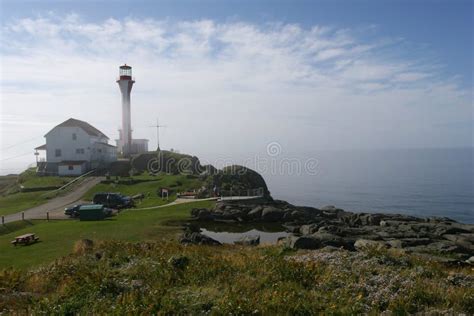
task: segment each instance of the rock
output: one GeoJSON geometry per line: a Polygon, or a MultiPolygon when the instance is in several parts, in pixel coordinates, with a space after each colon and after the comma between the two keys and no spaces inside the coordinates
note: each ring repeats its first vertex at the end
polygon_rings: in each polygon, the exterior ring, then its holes
{"type": "Polygon", "coordinates": [[[365,239],[358,239],[354,244],[355,249],[359,251],[375,250],[379,250],[383,249],[387,247],[386,243],[382,241],[369,240],[365,239]]]}
{"type": "Polygon", "coordinates": [[[289,222],[281,225],[285,228],[286,232],[291,233],[299,233],[300,231],[300,226],[293,222],[289,222]]]}
{"type": "Polygon", "coordinates": [[[432,216],[427,218],[426,217],[426,221],[432,223],[442,223],[449,222],[456,223],[456,221],[452,219],[447,217],[442,217],[432,216]]]}
{"type": "Polygon", "coordinates": [[[319,227],[317,224],[310,224],[308,225],[302,225],[299,230],[300,234],[305,235],[310,235],[318,231],[319,227]]]}
{"type": "Polygon", "coordinates": [[[260,241],[260,236],[258,235],[254,236],[245,236],[234,242],[234,243],[238,245],[249,246],[254,246],[259,245],[260,241]]]}
{"type": "Polygon", "coordinates": [[[391,247],[396,248],[414,247],[422,245],[426,245],[432,242],[432,240],[428,238],[402,238],[404,239],[399,239],[389,240],[385,242],[391,247]]]}
{"type": "Polygon", "coordinates": [[[340,234],[342,230],[341,229],[341,228],[335,225],[327,225],[325,226],[321,226],[318,230],[319,233],[327,233],[336,234],[340,234]]]}
{"type": "Polygon", "coordinates": [[[297,212],[303,216],[306,215],[311,218],[319,216],[322,214],[322,211],[316,208],[312,207],[298,206],[294,212],[297,212]]]}
{"type": "Polygon", "coordinates": [[[252,219],[257,219],[261,218],[263,207],[261,206],[256,206],[249,212],[248,212],[247,216],[252,219]]]}
{"type": "Polygon", "coordinates": [[[198,232],[185,232],[180,239],[181,244],[190,244],[209,245],[221,245],[221,243],[215,240],[208,236],[202,234],[198,232]]]}
{"type": "Polygon", "coordinates": [[[453,242],[457,245],[468,250],[473,252],[474,254],[474,234],[460,234],[456,235],[452,234],[446,234],[442,236],[442,237],[453,242]]]}
{"type": "Polygon", "coordinates": [[[143,287],[144,283],[144,281],[139,279],[135,279],[137,280],[131,280],[130,286],[133,288],[137,289],[143,287]]]}
{"type": "Polygon", "coordinates": [[[191,223],[188,223],[184,224],[184,230],[187,232],[200,232],[201,230],[199,226],[191,223]]]}
{"type": "Polygon", "coordinates": [[[261,219],[264,221],[270,222],[274,222],[278,221],[282,219],[284,214],[284,211],[275,207],[271,206],[270,206],[263,208],[261,219]]]}
{"type": "Polygon", "coordinates": [[[174,268],[183,269],[187,266],[189,262],[189,258],[185,256],[172,256],[168,261],[174,268]]]}
{"type": "Polygon", "coordinates": [[[329,211],[334,212],[336,211],[336,207],[333,205],[328,205],[323,207],[319,210],[324,211],[329,211]]]}
{"type": "Polygon", "coordinates": [[[453,242],[446,240],[442,241],[436,241],[431,243],[427,245],[416,246],[412,247],[408,247],[404,248],[407,252],[428,253],[450,254],[451,253],[464,253],[463,249],[458,246],[453,242]]]}
{"type": "Polygon", "coordinates": [[[334,247],[341,248],[341,247],[348,250],[354,250],[354,242],[350,240],[347,240],[339,236],[333,234],[317,232],[317,233],[312,234],[311,237],[317,239],[322,246],[330,246],[334,247]]]}
{"type": "Polygon", "coordinates": [[[474,256],[472,256],[466,260],[466,263],[473,265],[474,265],[474,256]]]}
{"type": "Polygon", "coordinates": [[[210,210],[204,208],[202,209],[196,209],[196,208],[191,210],[191,215],[198,220],[206,221],[207,220],[212,220],[214,217],[211,212],[210,210]]]}
{"type": "Polygon", "coordinates": [[[284,210],[284,215],[283,213],[282,221],[288,221],[293,219],[292,212],[291,210],[284,210]]]}
{"type": "Polygon", "coordinates": [[[295,210],[291,211],[291,217],[296,220],[301,219],[303,219],[304,218],[306,214],[303,212],[298,210],[295,210]]]}
{"type": "Polygon", "coordinates": [[[382,220],[383,216],[382,214],[381,214],[380,214],[358,213],[360,214],[355,214],[352,216],[354,219],[354,223],[356,223],[360,225],[369,225],[371,226],[376,225],[378,226],[382,220]]]}
{"type": "Polygon", "coordinates": [[[322,247],[320,240],[317,239],[309,236],[304,236],[300,237],[294,236],[289,236],[282,240],[283,244],[287,247],[295,249],[318,249],[322,247]]]}

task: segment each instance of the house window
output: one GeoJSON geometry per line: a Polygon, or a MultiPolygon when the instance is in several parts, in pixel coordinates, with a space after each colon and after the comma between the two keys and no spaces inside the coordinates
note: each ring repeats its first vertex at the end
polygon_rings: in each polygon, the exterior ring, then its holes
{"type": "Polygon", "coordinates": [[[73,133],[72,136],[72,140],[77,140],[77,136],[76,133],[73,133]]]}
{"type": "Polygon", "coordinates": [[[74,166],[73,165],[69,165],[68,168],[68,170],[74,170],[74,166]]]}
{"type": "Polygon", "coordinates": [[[76,154],[84,154],[85,152],[86,151],[82,148],[78,148],[77,150],[76,148],[76,154]]]}
{"type": "Polygon", "coordinates": [[[98,152],[101,153],[102,153],[102,149],[98,149],[98,152]]]}
{"type": "Polygon", "coordinates": [[[60,157],[61,155],[61,149],[55,149],[55,157],[60,157]]]}

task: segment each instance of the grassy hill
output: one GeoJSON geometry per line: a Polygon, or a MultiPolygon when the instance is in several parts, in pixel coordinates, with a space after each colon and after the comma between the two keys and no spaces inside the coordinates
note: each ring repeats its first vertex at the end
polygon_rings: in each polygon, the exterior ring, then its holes
{"type": "Polygon", "coordinates": [[[6,176],[0,177],[0,215],[6,215],[22,211],[35,206],[45,203],[51,198],[57,195],[52,193],[55,189],[69,182],[75,178],[69,177],[37,176],[35,172],[34,168],[25,171],[17,176],[6,176]]]}
{"type": "Polygon", "coordinates": [[[474,313],[474,275],[471,267],[447,266],[396,251],[375,249],[366,253],[329,249],[313,251],[296,251],[277,246],[245,247],[231,245],[215,246],[180,245],[176,240],[181,228],[170,223],[188,218],[192,207],[213,207],[213,202],[203,201],[163,207],[151,210],[127,210],[108,220],[91,222],[71,221],[37,221],[12,223],[0,230],[0,313],[14,314],[27,312],[31,314],[242,314],[378,314],[383,311],[391,311],[395,316],[413,313],[474,313]],[[9,243],[15,236],[33,231],[41,238],[41,242],[25,247],[14,247],[9,243]],[[84,247],[80,239],[89,239],[94,241],[92,246],[84,247]]]}
{"type": "Polygon", "coordinates": [[[116,182],[115,180],[105,181],[95,186],[85,194],[84,199],[91,200],[96,192],[119,192],[125,195],[133,196],[139,194],[144,194],[144,198],[135,205],[138,207],[147,207],[161,205],[169,203],[175,200],[177,193],[200,188],[203,184],[196,176],[178,175],[161,173],[156,176],[145,174],[128,178],[120,178],[116,182]],[[159,194],[159,188],[167,188],[171,190],[168,200],[163,200],[159,194]]]}
{"type": "MultiPolygon", "coordinates": [[[[104,229],[109,233],[121,234],[121,229],[144,241],[132,243],[118,240],[131,238],[117,235],[114,241],[99,241],[88,247],[81,243],[74,247],[74,253],[26,273],[10,270],[0,271],[0,312],[40,314],[152,314],[303,315],[328,314],[332,315],[379,314],[383,311],[390,311],[389,315],[426,314],[474,314],[474,284],[469,267],[447,267],[407,255],[388,251],[374,251],[366,253],[354,253],[329,249],[309,252],[294,252],[275,246],[265,247],[215,246],[183,246],[168,238],[176,232],[162,225],[165,219],[184,216],[184,208],[170,207],[161,214],[148,215],[132,224],[133,216],[118,220],[116,229],[112,231],[113,223],[104,229]],[[147,235],[132,230],[143,224],[147,235]],[[158,230],[166,233],[157,235],[158,230]]],[[[88,223],[92,227],[80,226],[88,237],[94,231],[94,237],[103,238],[100,227],[92,228],[95,223],[88,223]]],[[[72,245],[70,241],[65,247],[71,252],[72,245]]],[[[65,228],[58,231],[64,237],[65,228]]]]}
{"type": "Polygon", "coordinates": [[[100,240],[144,241],[167,237],[173,239],[179,228],[163,225],[168,220],[177,220],[189,217],[189,212],[192,207],[211,207],[213,202],[205,201],[186,204],[180,204],[153,210],[130,210],[122,212],[116,216],[103,221],[97,221],[87,222],[75,220],[39,221],[30,221],[28,225],[15,223],[5,224],[12,229],[0,229],[0,269],[10,267],[21,269],[32,268],[71,253],[74,243],[78,240],[84,238],[100,240]],[[31,232],[37,234],[42,242],[26,247],[13,247],[9,242],[16,236],[31,232]]]}

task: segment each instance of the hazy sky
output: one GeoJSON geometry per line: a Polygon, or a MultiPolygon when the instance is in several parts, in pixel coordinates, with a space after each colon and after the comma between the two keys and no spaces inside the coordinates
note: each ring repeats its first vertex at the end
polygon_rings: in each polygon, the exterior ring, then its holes
{"type": "Polygon", "coordinates": [[[56,125],[71,117],[87,121],[115,140],[121,120],[119,88],[115,82],[120,64],[126,63],[132,66],[136,83],[132,92],[132,124],[135,138],[149,138],[151,148],[156,146],[156,130],[150,127],[158,117],[166,127],[162,132],[162,148],[175,148],[211,161],[264,153],[269,142],[279,142],[285,155],[296,156],[323,149],[473,146],[473,1],[187,1],[143,2],[105,1],[95,2],[1,1],[1,135],[0,174],[19,171],[34,160],[33,148],[44,143],[43,135],[56,125]]]}

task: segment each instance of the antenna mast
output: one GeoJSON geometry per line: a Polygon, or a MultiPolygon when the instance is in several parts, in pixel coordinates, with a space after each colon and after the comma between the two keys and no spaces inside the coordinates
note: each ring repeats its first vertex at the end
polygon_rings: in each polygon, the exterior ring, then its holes
{"type": "Polygon", "coordinates": [[[160,128],[165,127],[167,127],[163,125],[159,125],[159,121],[157,117],[156,123],[157,124],[149,127],[153,127],[157,129],[157,151],[160,151],[159,132],[160,128]]]}

